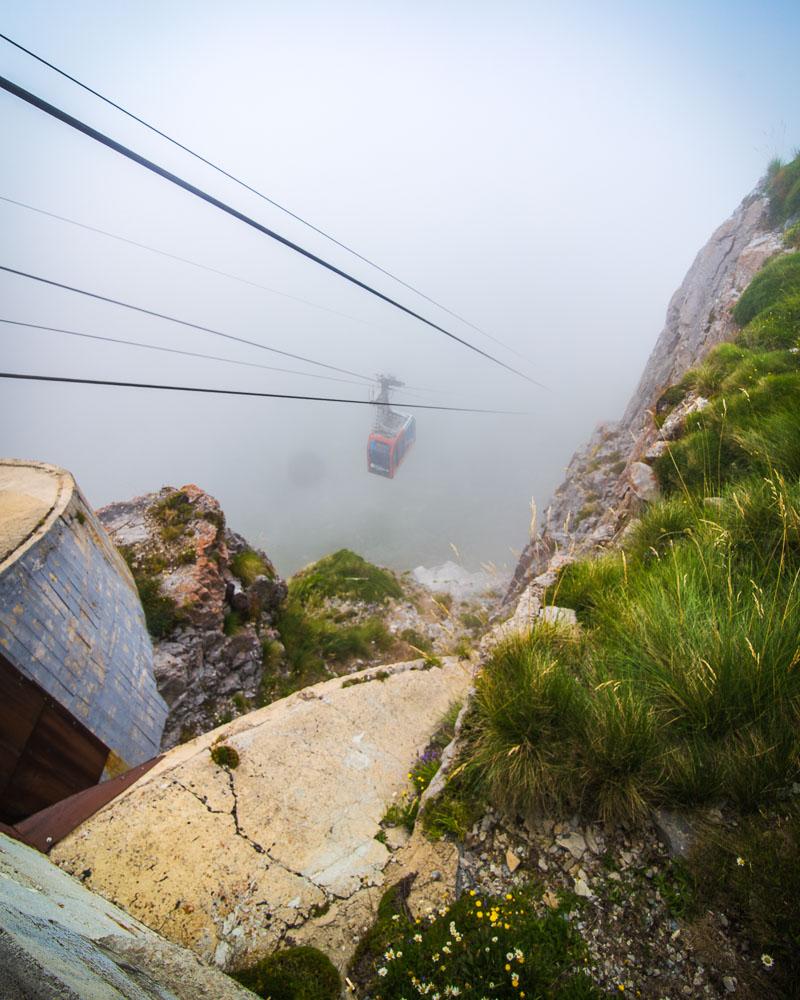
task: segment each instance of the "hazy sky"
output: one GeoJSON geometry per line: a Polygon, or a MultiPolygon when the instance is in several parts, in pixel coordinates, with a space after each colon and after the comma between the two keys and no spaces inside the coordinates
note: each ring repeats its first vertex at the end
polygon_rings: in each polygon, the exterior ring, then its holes
{"type": "MultiPolygon", "coordinates": [[[[393,482],[365,473],[365,447],[372,416],[366,407],[0,382],[0,453],[55,462],[70,469],[95,506],[168,485],[196,482],[220,498],[230,523],[273,555],[284,572],[343,544],[401,568],[447,559],[452,541],[470,567],[487,560],[510,563],[527,536],[530,497],[544,504],[574,449],[600,419],[619,417],[661,327],[669,298],[704,241],[756,182],[772,155],[788,156],[800,142],[800,5],[794,2],[353,3],[26,2],[0,7],[2,31],[226,168],[446,305],[530,360],[525,362],[204,166],[0,40],[1,74],[99,128],[550,386],[550,393],[530,385],[2,92],[0,194],[240,276],[247,285],[0,202],[1,262],[367,375],[386,370],[433,393],[402,397],[410,401],[526,410],[526,418],[418,412],[418,444],[393,482]]],[[[100,343],[0,324],[2,370],[368,398],[364,387],[100,343]]],[[[313,372],[259,350],[0,274],[0,316],[313,372]]]]}

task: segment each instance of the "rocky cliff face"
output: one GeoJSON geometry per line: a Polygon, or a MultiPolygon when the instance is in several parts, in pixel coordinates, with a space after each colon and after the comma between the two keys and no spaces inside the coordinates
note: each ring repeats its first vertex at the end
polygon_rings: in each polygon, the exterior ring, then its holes
{"type": "Polygon", "coordinates": [[[691,396],[660,429],[654,419],[662,393],[676,382],[716,344],[731,339],[737,330],[730,313],[739,296],[767,259],[782,249],[781,227],[771,227],[768,220],[768,201],[761,184],[714,233],[700,251],[668,307],[666,321],[638,385],[620,422],[599,424],[585,446],[576,452],[542,519],[539,530],[523,550],[505,601],[517,599],[538,575],[544,573],[552,557],[581,553],[614,541],[630,515],[657,492],[657,483],[648,463],[664,449],[664,442],[677,435],[688,411],[703,407],[704,401],[691,396]]]}
{"type": "Polygon", "coordinates": [[[98,512],[101,522],[127,560],[137,582],[154,644],[154,668],[159,691],[170,707],[162,741],[162,749],[206,731],[249,708],[257,696],[263,671],[263,644],[277,640],[273,620],[287,592],[266,554],[250,547],[242,537],[228,529],[218,502],[196,486],[188,485],[178,490],[171,487],[130,500],[111,504],[98,512]]]}

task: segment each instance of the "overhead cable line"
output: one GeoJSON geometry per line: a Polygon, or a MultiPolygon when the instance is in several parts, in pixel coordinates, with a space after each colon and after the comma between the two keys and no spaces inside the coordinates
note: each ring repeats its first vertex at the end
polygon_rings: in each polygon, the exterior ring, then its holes
{"type": "Polygon", "coordinates": [[[9,267],[5,265],[0,265],[0,270],[9,273],[97,300],[113,304],[140,313],[158,318],[229,340],[241,343],[339,373],[356,377],[369,382],[375,381],[368,376],[273,347],[254,341],[156,311],[43,277],[9,267]]]}
{"type": "Polygon", "coordinates": [[[356,277],[258,222],[254,219],[134,151],[87,124],[0,75],[0,88],[42,111],[186,191],[315,263],[448,337],[510,372],[543,389],[547,387],[480,348],[406,306],[356,277]]]}
{"type": "Polygon", "coordinates": [[[284,292],[248,279],[172,253],[87,224],[8,197],[0,195],[0,200],[16,206],[109,238],[227,278],[286,298],[361,324],[370,325],[367,321],[357,318],[303,298],[284,292]]]}
{"type": "MultiPolygon", "coordinates": [[[[308,401],[370,406],[383,405],[376,400],[366,400],[326,397],[244,390],[225,389],[180,385],[157,384],[60,376],[52,376],[23,373],[0,372],[0,379],[35,381],[46,383],[58,383],[172,391],[219,395],[308,401]]],[[[514,411],[445,406],[430,404],[414,404],[403,402],[403,407],[407,409],[416,409],[496,415],[528,416],[524,412],[514,411]]]]}
{"type": "Polygon", "coordinates": [[[532,363],[524,355],[383,267],[252,186],[111,99],[19,43],[0,32],[0,38],[115,109],[238,185],[380,272],[477,332],[514,354],[522,360],[532,363]]]}
{"type": "Polygon", "coordinates": [[[363,383],[354,380],[277,367],[220,356],[206,354],[158,345],[94,334],[0,317],[0,323],[38,330],[54,332],[85,339],[152,350],[162,352],[254,368],[353,385],[358,385],[363,387],[363,383]]]}
{"type": "MultiPolygon", "coordinates": [[[[0,200],[10,204],[77,227],[175,260],[240,282],[313,307],[354,322],[370,325],[367,321],[359,319],[310,301],[269,287],[250,280],[130,239],[35,206],[1,195],[0,200]]],[[[416,390],[420,392],[449,395],[447,391],[415,386],[405,386],[410,390],[416,390]]],[[[221,358],[214,359],[247,365],[247,362],[234,362],[230,359],[221,358]]],[[[252,367],[270,368],[270,366],[260,365],[253,363],[252,367]]],[[[275,371],[291,371],[284,369],[274,368],[275,371]]],[[[333,378],[332,381],[349,381],[333,378]]],[[[195,355],[199,357],[214,357],[205,355],[195,355]]],[[[295,374],[309,374],[295,371],[295,374]]],[[[75,334],[79,336],[89,336],[82,334],[75,334]]],[[[320,378],[326,376],[310,376],[320,378]]],[[[125,341],[119,343],[134,343],[125,341]]],[[[189,354],[193,352],[182,352],[189,354]]]]}

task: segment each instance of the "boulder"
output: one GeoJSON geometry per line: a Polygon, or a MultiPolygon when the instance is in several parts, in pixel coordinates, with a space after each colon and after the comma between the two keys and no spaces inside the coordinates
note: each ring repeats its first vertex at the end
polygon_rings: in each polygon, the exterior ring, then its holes
{"type": "Polygon", "coordinates": [[[651,502],[657,499],[660,494],[659,484],[652,468],[643,462],[633,462],[630,466],[628,472],[631,489],[640,500],[647,502],[651,502]]]}

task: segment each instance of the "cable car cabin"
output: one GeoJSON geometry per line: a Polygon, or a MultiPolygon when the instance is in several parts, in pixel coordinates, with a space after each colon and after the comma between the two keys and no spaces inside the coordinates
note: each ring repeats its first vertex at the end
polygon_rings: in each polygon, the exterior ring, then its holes
{"type": "Polygon", "coordinates": [[[395,412],[386,408],[369,437],[367,455],[369,472],[375,474],[393,478],[399,466],[414,443],[416,436],[416,424],[414,416],[395,412]]]}

